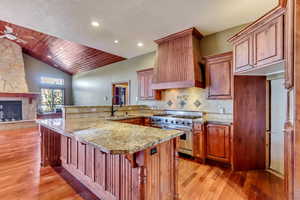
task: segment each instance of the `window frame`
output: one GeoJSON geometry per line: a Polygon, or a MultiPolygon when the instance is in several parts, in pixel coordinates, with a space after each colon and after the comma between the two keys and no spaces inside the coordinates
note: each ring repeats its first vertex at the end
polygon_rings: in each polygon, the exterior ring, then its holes
{"type": "MultiPolygon", "coordinates": [[[[39,105],[41,108],[41,106],[46,104],[42,104],[42,89],[47,89],[52,90],[52,94],[53,92],[53,90],[62,90],[63,94],[63,102],[62,106],[66,105],[65,104],[65,88],[61,87],[55,87],[59,85],[53,85],[54,87],[45,86],[41,86],[40,89],[40,98],[39,105]]],[[[55,112],[57,111],[53,110],[49,112],[46,112],[42,111],[42,113],[50,113],[55,112]]],[[[52,102],[54,102],[53,97],[52,98],[52,102]]],[[[59,104],[54,104],[57,105],[59,104]]],[[[52,105],[54,105],[53,103],[52,105]]]]}

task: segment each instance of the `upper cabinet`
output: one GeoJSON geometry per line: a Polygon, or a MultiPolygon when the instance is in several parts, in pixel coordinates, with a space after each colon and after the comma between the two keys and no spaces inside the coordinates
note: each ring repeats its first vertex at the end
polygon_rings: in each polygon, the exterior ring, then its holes
{"type": "MultiPolygon", "coordinates": [[[[245,72],[249,72],[258,69],[266,68],[273,65],[284,62],[284,19],[285,9],[279,8],[280,9],[275,9],[252,24],[247,27],[243,30],[228,40],[233,43],[233,53],[234,71],[237,75],[245,72]]],[[[279,67],[278,67],[273,70],[279,70],[279,67]]],[[[267,70],[263,70],[267,73],[270,72],[267,70]]]]}
{"type": "Polygon", "coordinates": [[[232,70],[232,52],[231,52],[226,53],[212,56],[206,57],[206,78],[207,80],[206,85],[208,89],[208,99],[232,99],[232,87],[233,83],[232,70]]]}
{"type": "Polygon", "coordinates": [[[272,20],[260,28],[254,31],[253,35],[253,39],[254,45],[253,44],[254,54],[254,65],[257,66],[261,66],[271,64],[277,61],[283,60],[284,59],[283,54],[283,15],[280,15],[280,16],[272,20]]]}
{"type": "Polygon", "coordinates": [[[248,36],[247,36],[234,44],[235,66],[235,72],[251,69],[253,68],[253,37],[251,37],[252,35],[248,36]]]}
{"type": "Polygon", "coordinates": [[[139,99],[142,100],[159,100],[161,97],[161,92],[156,90],[154,90],[152,89],[153,73],[153,68],[149,68],[151,69],[148,69],[137,71],[138,81],[138,91],[139,99]]]}
{"type": "Polygon", "coordinates": [[[204,36],[194,28],[192,28],[175,34],[170,35],[166,37],[155,41],[158,45],[155,68],[154,69],[154,75],[152,88],[157,89],[185,88],[194,87],[205,87],[205,80],[203,79],[201,66],[200,63],[201,59],[200,50],[200,39],[204,36]]]}

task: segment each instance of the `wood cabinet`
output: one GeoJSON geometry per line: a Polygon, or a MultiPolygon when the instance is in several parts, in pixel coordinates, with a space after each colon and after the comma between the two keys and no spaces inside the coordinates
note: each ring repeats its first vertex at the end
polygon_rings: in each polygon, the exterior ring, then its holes
{"type": "Polygon", "coordinates": [[[266,65],[271,64],[277,61],[283,60],[283,15],[280,15],[280,16],[274,19],[255,31],[254,31],[253,35],[253,39],[254,47],[253,45],[254,55],[254,65],[258,67],[266,65]]]}
{"type": "Polygon", "coordinates": [[[204,125],[201,123],[195,123],[193,129],[193,157],[199,162],[205,163],[205,149],[206,151],[205,142],[205,138],[204,125]]]}
{"type": "Polygon", "coordinates": [[[256,69],[257,68],[264,68],[284,61],[284,19],[285,9],[281,8],[273,10],[244,29],[228,40],[233,44],[233,55],[234,71],[237,75],[242,72],[248,72],[256,69]]]}
{"type": "Polygon", "coordinates": [[[227,53],[212,56],[206,57],[206,74],[207,80],[206,84],[208,88],[208,99],[232,99],[233,74],[232,73],[232,51],[227,53]]]}
{"type": "Polygon", "coordinates": [[[196,28],[192,28],[175,34],[170,35],[166,37],[155,41],[158,45],[156,57],[156,62],[154,70],[154,75],[152,88],[156,89],[187,88],[192,87],[204,87],[205,85],[203,77],[200,63],[201,59],[200,50],[200,39],[204,36],[195,29],[196,28]]]}
{"type": "Polygon", "coordinates": [[[231,162],[231,154],[230,133],[230,127],[229,125],[225,125],[210,123],[209,122],[206,126],[206,157],[210,159],[224,162],[229,163],[231,162]]]}
{"type": "Polygon", "coordinates": [[[138,95],[140,100],[160,100],[161,98],[161,92],[157,90],[153,90],[152,88],[153,74],[153,68],[150,68],[148,69],[137,71],[138,81],[138,95]]]}
{"type": "Polygon", "coordinates": [[[248,36],[247,36],[234,44],[234,60],[235,72],[237,72],[252,69],[253,67],[253,39],[252,35],[248,36]]]}

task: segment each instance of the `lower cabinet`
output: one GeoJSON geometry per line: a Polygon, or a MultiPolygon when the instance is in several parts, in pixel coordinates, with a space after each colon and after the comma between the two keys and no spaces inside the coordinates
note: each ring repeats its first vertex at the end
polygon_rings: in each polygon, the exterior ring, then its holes
{"type": "Polygon", "coordinates": [[[195,124],[193,128],[193,156],[196,161],[203,163],[205,163],[205,149],[206,151],[205,142],[205,138],[204,125],[202,124],[195,124]]]}
{"type": "Polygon", "coordinates": [[[231,159],[231,153],[230,132],[230,127],[229,125],[217,124],[208,123],[206,126],[206,157],[209,159],[223,162],[228,163],[230,163],[231,159]]]}

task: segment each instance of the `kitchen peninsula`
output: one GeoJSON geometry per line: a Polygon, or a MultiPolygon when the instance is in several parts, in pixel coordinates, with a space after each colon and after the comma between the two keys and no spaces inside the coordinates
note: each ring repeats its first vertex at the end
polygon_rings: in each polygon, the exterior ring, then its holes
{"type": "Polygon", "coordinates": [[[176,155],[177,141],[177,137],[183,134],[181,131],[173,130],[165,130],[149,127],[111,121],[98,118],[81,118],[79,119],[46,119],[38,121],[41,137],[41,152],[42,150],[41,163],[42,166],[62,166],[101,199],[108,200],[116,199],[127,200],[154,199],[163,199],[165,200],[178,199],[177,178],[177,160],[176,155]]]}

